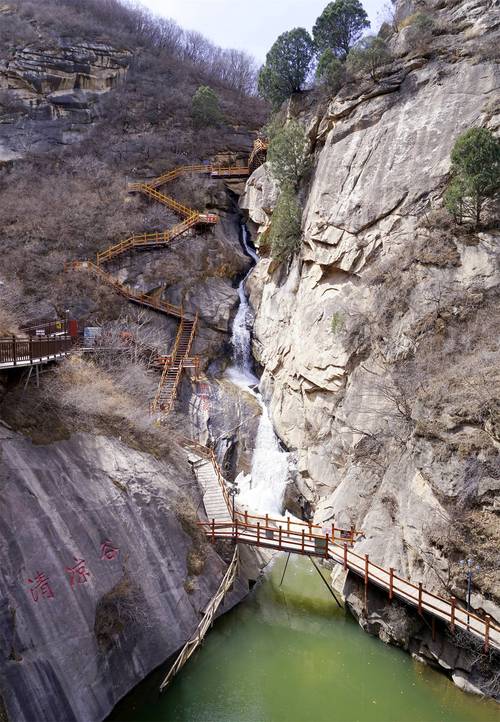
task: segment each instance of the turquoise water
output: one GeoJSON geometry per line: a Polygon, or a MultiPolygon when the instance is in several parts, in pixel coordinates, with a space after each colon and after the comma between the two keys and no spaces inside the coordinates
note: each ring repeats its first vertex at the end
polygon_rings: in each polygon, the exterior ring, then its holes
{"type": "Polygon", "coordinates": [[[157,692],[162,670],[137,687],[115,710],[110,720],[124,722],[491,722],[500,720],[499,705],[461,692],[443,675],[415,661],[407,654],[367,635],[335,602],[307,558],[291,558],[283,584],[279,586],[285,561],[282,556],[262,584],[258,585],[247,600],[218,621],[207,637],[205,644],[188,663],[160,698],[157,692]]]}

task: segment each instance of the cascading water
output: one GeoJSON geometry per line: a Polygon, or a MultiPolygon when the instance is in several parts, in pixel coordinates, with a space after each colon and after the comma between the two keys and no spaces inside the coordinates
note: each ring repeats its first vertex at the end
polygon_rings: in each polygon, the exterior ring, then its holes
{"type": "MultiPolygon", "coordinates": [[[[259,381],[253,372],[253,362],[251,350],[251,331],[253,316],[244,287],[251,270],[240,283],[238,289],[240,304],[234,320],[232,332],[233,364],[227,371],[227,375],[230,380],[253,395],[260,404],[262,412],[257,433],[252,463],[251,474],[247,475],[240,474],[237,480],[240,491],[238,498],[239,503],[254,512],[281,514],[284,494],[288,473],[288,456],[281,449],[270,419],[268,411],[257,388],[259,381]]],[[[247,254],[257,263],[258,257],[248,242],[248,230],[242,225],[242,242],[247,254]]]]}

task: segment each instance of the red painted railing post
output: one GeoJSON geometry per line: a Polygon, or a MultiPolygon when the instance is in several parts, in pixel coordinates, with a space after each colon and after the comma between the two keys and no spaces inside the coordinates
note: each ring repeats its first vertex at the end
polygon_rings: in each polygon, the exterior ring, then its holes
{"type": "Polygon", "coordinates": [[[215,542],[215,519],[212,519],[212,542],[215,542]]]}
{"type": "Polygon", "coordinates": [[[248,512],[246,509],[244,515],[245,522],[246,526],[248,523],[248,512]]]}
{"type": "Polygon", "coordinates": [[[354,544],[355,530],[354,526],[351,526],[350,530],[351,542],[351,546],[355,545],[354,544]]]}
{"type": "Polygon", "coordinates": [[[345,572],[346,571],[348,570],[348,547],[347,543],[344,543],[344,559],[343,564],[345,572]]]}
{"type": "Polygon", "coordinates": [[[451,631],[454,632],[455,628],[455,615],[456,599],[453,595],[451,598],[451,606],[450,621],[451,631]]]}
{"type": "Polygon", "coordinates": [[[289,534],[290,530],[290,518],[288,515],[287,520],[287,531],[289,534]]]}
{"type": "Polygon", "coordinates": [[[389,599],[391,602],[393,598],[394,586],[394,568],[390,567],[389,572],[389,599]]]}
{"type": "Polygon", "coordinates": [[[369,573],[369,555],[365,553],[365,566],[364,581],[366,587],[368,585],[369,573]]]}
{"type": "Polygon", "coordinates": [[[265,519],[265,523],[266,529],[268,528],[269,524],[269,516],[266,512],[265,519]]]}
{"type": "Polygon", "coordinates": [[[329,535],[330,534],[326,533],[325,538],[326,538],[325,549],[325,555],[324,553],[325,558],[328,558],[328,551],[329,535]]]}
{"type": "Polygon", "coordinates": [[[423,612],[422,607],[422,599],[423,587],[422,582],[419,582],[418,587],[418,612],[421,616],[423,612]]]}
{"type": "Polygon", "coordinates": [[[335,528],[333,524],[332,523],[331,532],[331,537],[332,543],[335,543],[335,528]]]}
{"type": "Polygon", "coordinates": [[[278,540],[279,542],[278,547],[281,551],[282,545],[282,528],[280,524],[279,529],[279,533],[278,540]]]}
{"type": "Polygon", "coordinates": [[[260,523],[258,520],[257,525],[257,546],[260,542],[260,523]]]}
{"type": "Polygon", "coordinates": [[[302,529],[302,553],[306,552],[305,551],[305,531],[306,530],[302,529]]]}
{"type": "Polygon", "coordinates": [[[486,654],[489,650],[489,634],[491,618],[490,615],[486,615],[485,620],[484,647],[484,651],[486,654]]]}

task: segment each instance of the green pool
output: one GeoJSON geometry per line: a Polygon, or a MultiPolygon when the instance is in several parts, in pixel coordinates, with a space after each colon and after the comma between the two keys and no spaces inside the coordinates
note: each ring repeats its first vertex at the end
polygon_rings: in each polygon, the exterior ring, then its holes
{"type": "Polygon", "coordinates": [[[245,602],[217,622],[204,644],[160,698],[157,693],[158,682],[162,675],[156,674],[137,687],[114,711],[109,720],[128,722],[492,722],[500,719],[499,705],[463,693],[441,674],[413,660],[405,653],[365,634],[343,610],[338,608],[307,558],[291,558],[283,584],[279,586],[285,561],[283,557],[278,559],[271,571],[245,602]]]}

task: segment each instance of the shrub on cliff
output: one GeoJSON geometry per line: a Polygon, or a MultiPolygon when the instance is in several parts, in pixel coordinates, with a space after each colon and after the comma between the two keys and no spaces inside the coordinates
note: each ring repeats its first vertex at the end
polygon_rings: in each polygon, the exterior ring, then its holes
{"type": "Polygon", "coordinates": [[[340,61],[335,55],[331,49],[326,49],[322,54],[319,60],[316,72],[316,77],[322,87],[330,94],[335,94],[345,82],[346,76],[346,69],[345,64],[340,61]]]}
{"type": "Polygon", "coordinates": [[[500,192],[500,139],[496,138],[491,131],[485,128],[472,128],[462,134],[456,141],[451,153],[452,164],[451,168],[452,178],[444,197],[445,205],[458,224],[468,220],[476,226],[480,223],[482,212],[487,201],[498,196],[500,192]]]}
{"type": "Polygon", "coordinates": [[[280,35],[266,56],[266,62],[260,71],[258,81],[258,88],[261,95],[277,107],[293,93],[301,91],[308,77],[314,54],[314,44],[308,32],[302,28],[296,28],[280,35]]]}
{"type": "Polygon", "coordinates": [[[223,116],[221,111],[219,99],[216,93],[209,86],[200,86],[193,95],[192,102],[191,114],[195,127],[201,128],[202,127],[215,126],[219,125],[222,121],[223,116]]]}
{"type": "Polygon", "coordinates": [[[282,188],[277,204],[273,213],[271,225],[269,232],[269,242],[271,251],[271,255],[274,260],[281,262],[286,260],[296,253],[300,249],[301,231],[301,211],[293,187],[287,185],[282,188]]]}
{"type": "Polygon", "coordinates": [[[289,186],[296,190],[300,179],[307,168],[308,162],[308,149],[307,138],[303,126],[295,120],[290,120],[285,126],[281,127],[271,124],[268,129],[269,139],[268,159],[274,176],[282,186],[289,186]]]}
{"type": "Polygon", "coordinates": [[[351,49],[347,58],[347,69],[354,75],[359,75],[368,72],[374,81],[378,82],[379,76],[378,72],[379,68],[391,61],[391,56],[385,42],[381,37],[369,36],[359,42],[356,47],[351,49]]]}
{"type": "Polygon", "coordinates": [[[364,29],[370,27],[368,16],[359,0],[336,0],[327,5],[323,12],[314,25],[313,32],[314,41],[317,48],[322,51],[330,49],[334,55],[342,59],[346,58],[350,49],[360,38],[364,29]]]}

